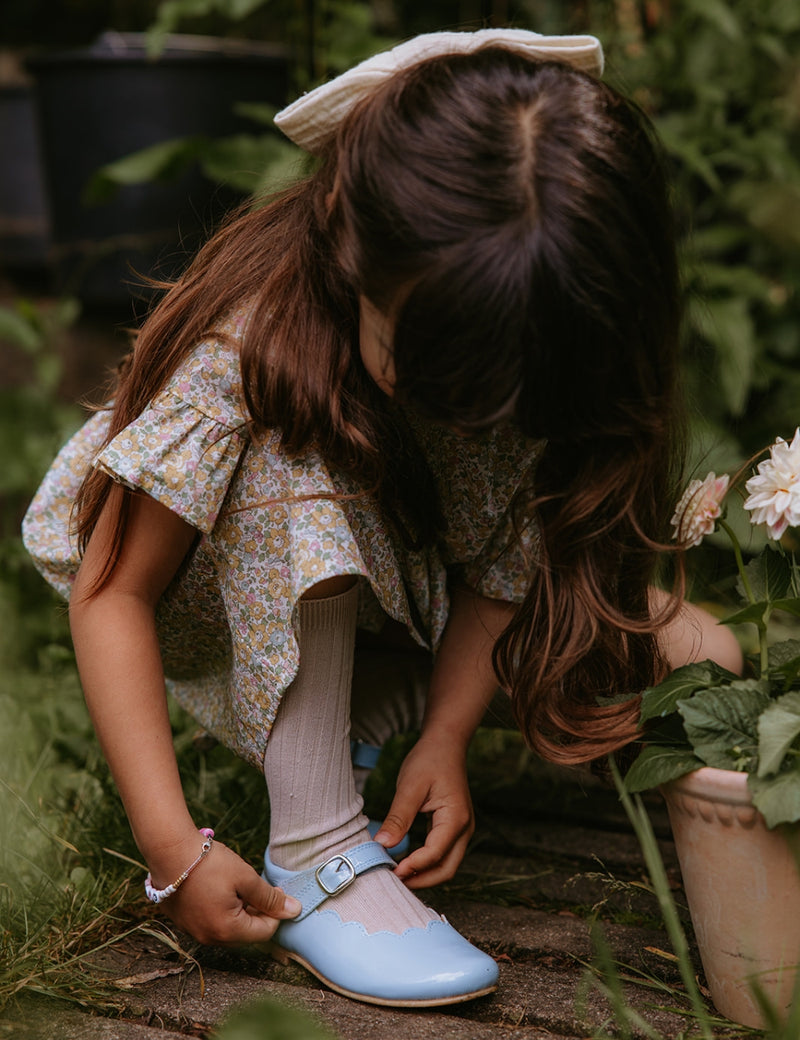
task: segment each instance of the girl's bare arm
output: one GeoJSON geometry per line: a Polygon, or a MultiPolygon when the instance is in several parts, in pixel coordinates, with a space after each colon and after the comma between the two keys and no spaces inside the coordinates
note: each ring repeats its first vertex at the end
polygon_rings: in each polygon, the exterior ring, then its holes
{"type": "Polygon", "coordinates": [[[426,887],[451,878],[461,861],[475,825],[466,774],[466,754],[470,742],[498,686],[490,658],[494,643],[510,620],[514,607],[506,602],[486,599],[465,588],[453,592],[450,615],[432,675],[420,739],[407,757],[400,772],[396,794],[378,837],[389,847],[407,831],[418,812],[431,813],[431,828],[425,845],[400,862],[396,873],[414,888],[426,887]]]}
{"type": "MultiPolygon", "coordinates": [[[[143,494],[132,497],[130,517],[117,567],[98,593],[90,594],[105,559],[111,532],[109,510],[104,512],[90,540],[77,577],[70,604],[70,623],[86,702],[102,748],[121,795],[138,846],[150,868],[154,886],[162,888],[173,882],[198,855],[202,839],[186,806],[172,742],[163,673],[154,620],[156,604],[194,542],[195,530],[165,507],[143,494]]],[[[203,942],[257,941],[267,939],[277,927],[277,918],[294,916],[283,909],[284,895],[264,882],[254,870],[217,841],[210,854],[163,907],[173,920],[203,942]]]]}

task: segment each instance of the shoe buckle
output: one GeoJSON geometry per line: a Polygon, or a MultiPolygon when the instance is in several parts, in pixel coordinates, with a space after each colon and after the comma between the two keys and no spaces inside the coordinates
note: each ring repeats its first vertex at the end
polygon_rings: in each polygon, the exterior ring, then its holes
{"type": "Polygon", "coordinates": [[[327,895],[334,895],[348,887],[355,879],[357,875],[356,868],[345,855],[337,854],[318,867],[315,872],[316,881],[327,895]],[[332,887],[327,883],[322,873],[329,872],[329,867],[335,876],[335,883],[332,887]],[[347,870],[344,877],[339,876],[343,870],[347,870]]]}

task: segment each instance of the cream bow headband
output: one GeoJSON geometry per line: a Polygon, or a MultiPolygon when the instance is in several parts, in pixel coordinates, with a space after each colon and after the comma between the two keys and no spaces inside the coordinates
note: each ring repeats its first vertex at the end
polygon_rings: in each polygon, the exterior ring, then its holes
{"type": "Polygon", "coordinates": [[[599,40],[588,35],[546,36],[520,29],[485,29],[472,32],[438,32],[417,36],[387,51],[374,55],[331,81],[316,88],[299,98],[276,115],[275,123],[291,140],[312,154],[318,153],[335,132],[342,120],[357,102],[394,74],[426,59],[452,53],[470,53],[486,46],[498,45],[532,59],[562,61],[590,74],[601,75],[603,70],[603,52],[599,40]]]}

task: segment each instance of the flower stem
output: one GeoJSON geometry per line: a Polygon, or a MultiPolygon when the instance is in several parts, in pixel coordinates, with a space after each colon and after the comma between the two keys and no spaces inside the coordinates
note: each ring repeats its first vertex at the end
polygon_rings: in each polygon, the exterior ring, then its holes
{"type": "MultiPolygon", "coordinates": [[[[733,529],[724,519],[720,518],[718,522],[720,527],[725,531],[731,543],[734,553],[740,578],[748,603],[754,605],[756,600],[747,576],[744,562],[739,541],[733,529]]],[[[764,616],[754,622],[758,630],[759,646],[759,666],[760,678],[764,680],[769,678],[768,650],[767,641],[767,622],[770,609],[768,605],[764,616]]]]}
{"type": "Polygon", "coordinates": [[[746,572],[739,541],[733,529],[724,519],[720,518],[718,522],[720,527],[725,531],[731,543],[734,553],[739,573],[748,602],[753,605],[756,602],[746,572]]]}

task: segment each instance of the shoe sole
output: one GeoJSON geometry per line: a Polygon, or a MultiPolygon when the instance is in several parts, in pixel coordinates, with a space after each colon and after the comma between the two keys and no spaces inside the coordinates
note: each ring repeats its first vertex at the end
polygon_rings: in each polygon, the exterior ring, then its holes
{"type": "Polygon", "coordinates": [[[450,997],[418,1000],[405,1000],[377,997],[358,993],[345,989],[324,976],[299,954],[286,950],[274,943],[269,943],[268,953],[281,964],[286,965],[292,960],[299,964],[334,992],[357,1001],[381,1006],[415,1008],[434,1007],[461,1003],[490,994],[497,989],[497,984],[469,993],[450,997]]]}

